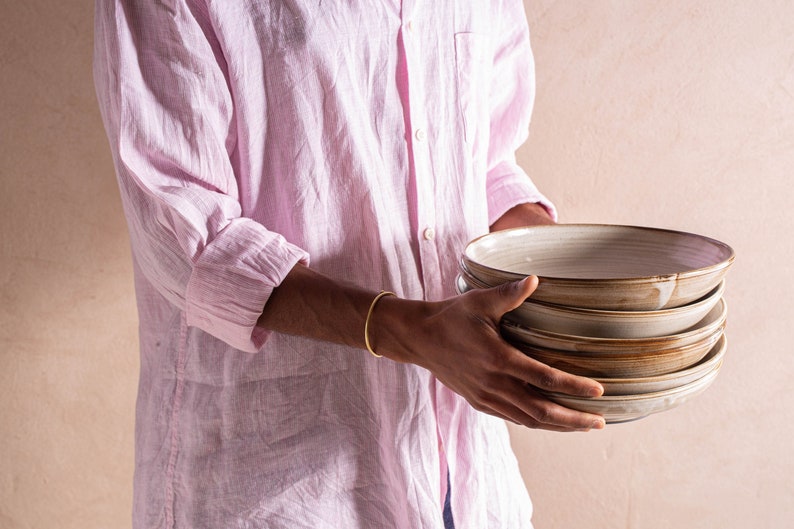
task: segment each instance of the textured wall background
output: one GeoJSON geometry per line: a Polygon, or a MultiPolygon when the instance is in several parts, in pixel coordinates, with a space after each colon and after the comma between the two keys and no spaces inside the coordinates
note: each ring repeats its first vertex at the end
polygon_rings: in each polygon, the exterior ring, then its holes
{"type": "MultiPolygon", "coordinates": [[[[514,444],[536,507],[537,528],[704,528],[787,527],[794,518],[794,462],[789,449],[794,431],[794,401],[788,388],[794,376],[788,333],[794,318],[792,275],[793,192],[788,181],[794,160],[794,4],[783,1],[526,2],[538,67],[538,100],[530,141],[521,152],[522,163],[561,209],[563,221],[632,223],[683,229],[721,238],[735,247],[739,257],[729,277],[729,353],[722,374],[708,392],[674,411],[587,435],[559,435],[514,429],[514,444]]],[[[0,35],[0,277],[0,528],[120,529],[130,525],[134,398],[137,381],[136,322],[127,236],[91,81],[92,4],[90,0],[3,2],[0,35]]]]}
{"type": "Polygon", "coordinates": [[[0,133],[0,353],[0,527],[6,529],[119,529],[130,526],[134,404],[137,381],[137,326],[127,234],[107,144],[95,100],[92,76],[93,3],[89,0],[57,2],[32,0],[2,3],[0,18],[0,133]]]}

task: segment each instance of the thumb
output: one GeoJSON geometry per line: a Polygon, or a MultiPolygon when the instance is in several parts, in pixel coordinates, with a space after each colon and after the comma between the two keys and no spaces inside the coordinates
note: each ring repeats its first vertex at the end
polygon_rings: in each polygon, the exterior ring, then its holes
{"type": "Polygon", "coordinates": [[[497,287],[499,300],[497,309],[500,313],[500,318],[503,314],[518,308],[536,289],[539,283],[537,276],[531,275],[521,280],[503,284],[497,287]]]}

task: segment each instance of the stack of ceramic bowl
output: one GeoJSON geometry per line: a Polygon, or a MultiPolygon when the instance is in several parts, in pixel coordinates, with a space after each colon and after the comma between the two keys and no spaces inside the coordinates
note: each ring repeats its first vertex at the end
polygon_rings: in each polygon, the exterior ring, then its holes
{"type": "Polygon", "coordinates": [[[720,369],[726,349],[725,330],[727,307],[723,299],[725,276],[734,259],[734,250],[720,241],[690,233],[642,227],[609,225],[555,225],[513,229],[489,234],[470,242],[461,257],[458,291],[490,287],[536,274],[540,281],[534,294],[502,320],[503,337],[532,358],[571,373],[597,379],[606,389],[602,398],[583,398],[547,392],[548,398],[571,408],[602,414],[609,423],[632,420],[675,407],[705,390],[713,382],[720,369]]]}

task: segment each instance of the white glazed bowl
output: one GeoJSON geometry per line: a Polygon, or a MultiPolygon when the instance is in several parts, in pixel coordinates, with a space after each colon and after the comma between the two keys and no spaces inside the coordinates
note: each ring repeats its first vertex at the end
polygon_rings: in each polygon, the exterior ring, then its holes
{"type": "Polygon", "coordinates": [[[647,353],[658,353],[695,344],[725,328],[727,316],[727,304],[723,297],[707,315],[694,326],[679,333],[659,337],[631,339],[619,338],[603,338],[555,333],[527,327],[506,320],[502,320],[501,331],[507,341],[545,349],[574,352],[615,354],[622,353],[638,354],[647,353]]]}
{"type": "Polygon", "coordinates": [[[685,232],[634,226],[583,224],[560,224],[512,229],[490,233],[469,242],[461,257],[462,268],[488,287],[534,275],[539,277],[539,285],[532,299],[554,304],[596,309],[648,311],[682,306],[702,298],[721,282],[735,258],[734,250],[724,243],[707,237],[685,232]]]}
{"type": "Polygon", "coordinates": [[[639,394],[606,396],[592,398],[576,397],[554,393],[542,392],[551,400],[569,408],[596,414],[603,416],[608,424],[635,420],[676,407],[705,391],[714,381],[723,362],[719,361],[703,376],[685,384],[657,392],[639,394]]]}

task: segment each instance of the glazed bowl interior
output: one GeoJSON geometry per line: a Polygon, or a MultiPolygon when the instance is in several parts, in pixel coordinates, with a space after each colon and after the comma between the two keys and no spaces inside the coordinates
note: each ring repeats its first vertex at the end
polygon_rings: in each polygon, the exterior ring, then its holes
{"type": "Polygon", "coordinates": [[[701,297],[714,288],[723,278],[735,256],[733,248],[719,241],[691,233],[644,227],[613,225],[561,224],[520,228],[491,233],[474,240],[467,245],[461,257],[461,267],[486,286],[494,286],[503,282],[517,280],[528,275],[537,275],[541,281],[533,298],[546,302],[588,308],[623,310],[652,310],[683,305],[701,297]]]}

